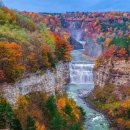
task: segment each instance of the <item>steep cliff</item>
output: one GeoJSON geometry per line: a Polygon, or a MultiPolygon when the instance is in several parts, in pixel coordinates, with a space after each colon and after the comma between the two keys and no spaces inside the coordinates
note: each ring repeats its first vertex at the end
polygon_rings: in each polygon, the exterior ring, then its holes
{"type": "Polygon", "coordinates": [[[111,125],[117,130],[128,130],[130,129],[129,120],[130,122],[129,113],[130,104],[129,106],[130,100],[130,60],[127,61],[120,58],[120,59],[116,57],[117,58],[112,58],[105,60],[107,61],[100,62],[100,64],[95,64],[99,66],[95,66],[94,73],[95,86],[94,89],[87,98],[87,100],[88,100],[95,104],[98,109],[99,107],[99,110],[105,113],[110,120],[111,121],[111,125]]]}
{"type": "Polygon", "coordinates": [[[108,60],[110,61],[103,62],[99,67],[94,70],[94,75],[95,85],[98,86],[102,87],[106,84],[108,83],[116,85],[130,85],[130,61],[120,60],[108,60]]]}
{"type": "Polygon", "coordinates": [[[36,74],[31,74],[27,77],[13,84],[2,84],[0,88],[2,89],[2,92],[7,99],[12,104],[14,104],[16,101],[18,96],[21,95],[25,95],[31,92],[42,91],[43,91],[51,95],[51,94],[55,95],[57,91],[59,93],[64,91],[64,87],[67,82],[68,82],[69,78],[69,72],[68,63],[62,64],[64,63],[59,63],[56,67],[56,68],[53,72],[49,70],[48,70],[43,74],[39,73],[41,72],[34,73],[36,74]]]}

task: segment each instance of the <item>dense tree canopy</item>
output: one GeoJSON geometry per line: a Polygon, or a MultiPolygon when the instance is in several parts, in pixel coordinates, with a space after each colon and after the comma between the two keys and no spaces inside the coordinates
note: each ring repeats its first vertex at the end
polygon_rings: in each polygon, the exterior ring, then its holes
{"type": "Polygon", "coordinates": [[[130,128],[130,101],[129,97],[130,93],[130,89],[129,85],[115,86],[117,85],[108,84],[103,87],[103,88],[96,86],[93,91],[93,95],[89,96],[89,99],[95,103],[102,111],[104,111],[115,126],[119,128],[117,129],[124,130],[129,130],[130,128]],[[117,92],[118,90],[118,94],[117,92]]]}
{"type": "Polygon", "coordinates": [[[49,130],[67,130],[71,128],[72,127],[77,128],[77,130],[82,130],[83,123],[84,117],[85,114],[81,108],[77,107],[75,102],[71,99],[68,99],[67,96],[60,96],[56,97],[52,96],[49,97],[45,95],[47,94],[41,93],[33,93],[31,94],[27,94],[29,95],[19,97],[17,104],[16,102],[15,112],[18,118],[21,123],[23,129],[32,130],[40,130],[40,128],[46,129],[49,130]],[[32,108],[33,106],[33,110],[32,108]]]}
{"type": "MultiPolygon", "coordinates": [[[[71,58],[71,57],[70,53],[71,49],[70,43],[69,43],[60,36],[56,36],[56,34],[54,34],[49,30],[47,28],[43,21],[39,22],[34,21],[31,16],[25,13],[21,13],[14,10],[9,9],[5,7],[1,7],[3,8],[0,8],[0,57],[0,82],[4,82],[6,81],[11,82],[16,80],[25,74],[23,73],[26,72],[34,72],[40,69],[41,70],[45,70],[49,68],[50,69],[55,66],[58,61],[68,62],[71,58]]],[[[51,22],[53,23],[52,19],[51,22]]]]}

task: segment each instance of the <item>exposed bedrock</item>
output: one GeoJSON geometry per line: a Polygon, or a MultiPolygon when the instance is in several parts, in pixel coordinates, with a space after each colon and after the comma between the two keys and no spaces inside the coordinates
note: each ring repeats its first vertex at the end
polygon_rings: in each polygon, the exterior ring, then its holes
{"type": "Polygon", "coordinates": [[[102,87],[106,84],[108,83],[116,85],[130,85],[130,61],[120,60],[110,60],[108,61],[107,61],[101,64],[98,68],[94,70],[94,77],[95,85],[98,86],[102,87]]]}
{"type": "Polygon", "coordinates": [[[33,74],[29,74],[29,76],[13,84],[8,84],[6,83],[1,85],[2,92],[7,99],[11,104],[13,104],[15,103],[18,96],[21,95],[25,95],[31,92],[43,91],[44,92],[50,95],[55,95],[56,93],[57,92],[62,93],[64,91],[64,87],[67,82],[68,84],[69,76],[69,67],[68,63],[62,64],[64,63],[59,63],[58,65],[57,63],[56,69],[53,71],[48,70],[43,74],[42,74],[39,72],[33,74]]]}

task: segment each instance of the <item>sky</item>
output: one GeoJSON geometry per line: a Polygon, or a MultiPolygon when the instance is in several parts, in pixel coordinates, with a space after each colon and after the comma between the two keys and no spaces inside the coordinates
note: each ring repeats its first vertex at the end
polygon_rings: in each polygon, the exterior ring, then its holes
{"type": "Polygon", "coordinates": [[[26,11],[43,12],[51,12],[59,13],[68,12],[72,12],[81,11],[79,12],[85,11],[83,12],[92,11],[126,11],[130,11],[130,0],[3,0],[5,6],[22,11],[26,11]]]}

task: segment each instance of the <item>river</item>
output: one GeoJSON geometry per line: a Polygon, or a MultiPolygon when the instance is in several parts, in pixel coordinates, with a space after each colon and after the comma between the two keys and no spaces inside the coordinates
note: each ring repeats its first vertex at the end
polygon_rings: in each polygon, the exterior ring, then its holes
{"type": "Polygon", "coordinates": [[[109,123],[108,121],[103,114],[98,112],[90,107],[90,105],[85,102],[84,101],[82,97],[90,92],[91,92],[94,87],[93,76],[93,72],[94,62],[89,60],[84,59],[82,56],[82,50],[76,50],[72,51],[72,60],[69,65],[70,71],[70,82],[67,86],[67,92],[70,98],[72,98],[76,101],[77,105],[82,107],[86,113],[85,129],[88,130],[109,130],[109,123]]]}

